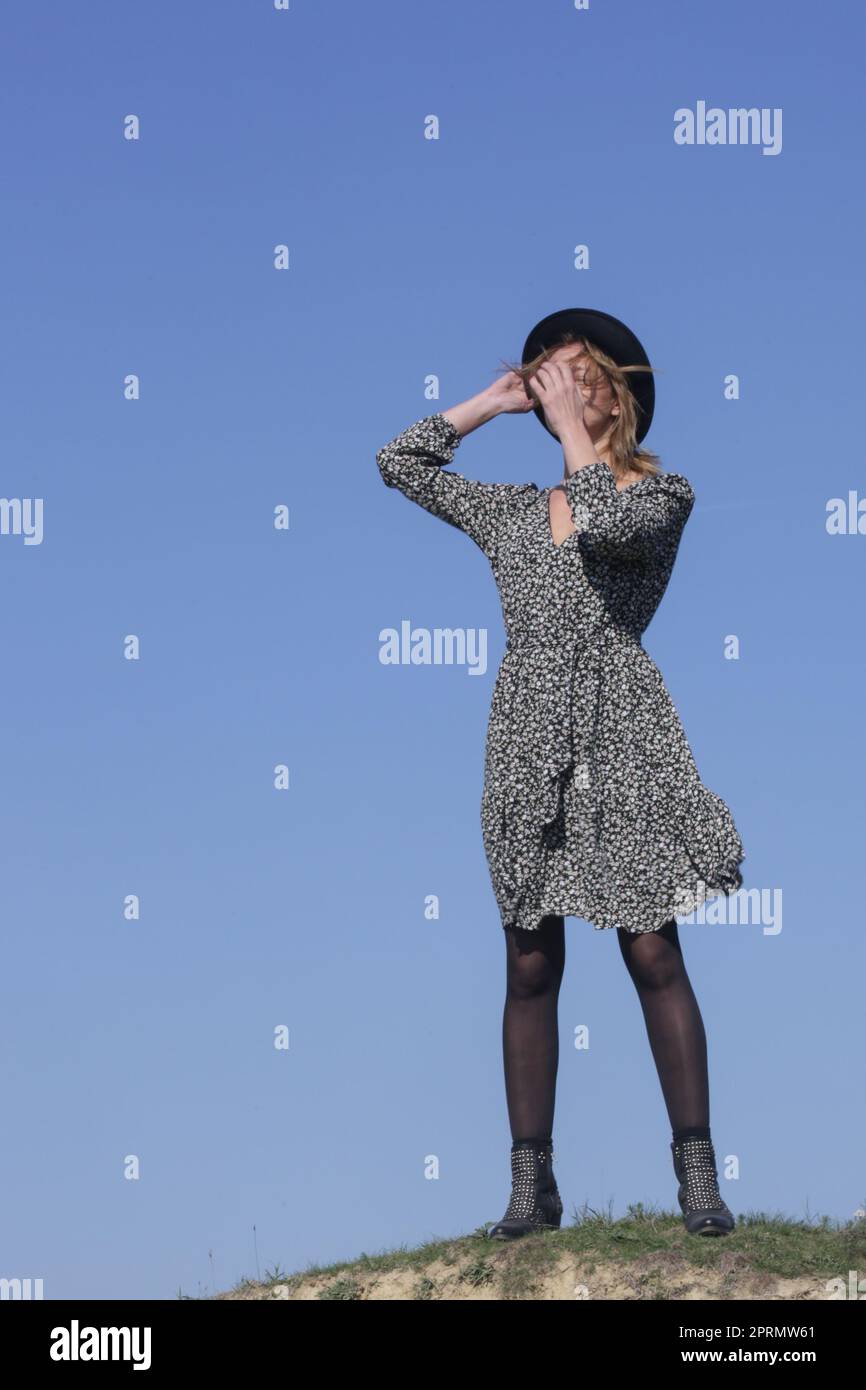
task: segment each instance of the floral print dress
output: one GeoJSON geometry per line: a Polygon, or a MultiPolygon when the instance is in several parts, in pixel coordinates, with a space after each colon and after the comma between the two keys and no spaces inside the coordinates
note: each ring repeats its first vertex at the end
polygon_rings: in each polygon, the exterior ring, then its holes
{"type": "Polygon", "coordinates": [[[462,438],[448,419],[437,413],[421,418],[377,452],[383,482],[468,535],[489,558],[499,593],[508,643],[493,688],[485,750],[481,821],[484,848],[503,929],[538,930],[547,915],[577,916],[599,929],[616,927],[634,933],[656,930],[676,916],[687,915],[710,896],[733,893],[742,885],[743,847],[728,806],[701,782],[687,738],[661,674],[640,640],[668,585],[682,531],[694,504],[693,488],[683,475],[660,472],[618,491],[611,469],[601,460],[577,470],[564,483],[576,529],[557,545],[551,534],[548,506],[550,488],[475,481],[445,470],[462,438]]]}

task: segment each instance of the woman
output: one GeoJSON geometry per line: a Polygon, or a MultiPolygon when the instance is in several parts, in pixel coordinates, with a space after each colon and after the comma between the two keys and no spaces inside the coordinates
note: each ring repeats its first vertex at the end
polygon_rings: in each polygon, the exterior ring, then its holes
{"type": "Polygon", "coordinates": [[[701,1016],[685,967],[675,921],[714,894],[735,892],[741,885],[742,844],[727,805],[701,783],[687,739],[660,672],[640,642],[667,586],[695,493],[685,476],[660,471],[656,455],[638,446],[651,421],[655,393],[645,352],[626,325],[596,310],[566,310],[542,320],[528,337],[522,363],[470,400],[416,421],[376,454],[383,481],[471,537],[491,562],[502,605],[508,644],[494,684],[486,744],[481,816],[484,846],[507,945],[507,988],[503,1024],[505,1083],[512,1138],[512,1193],[505,1215],[487,1234],[504,1240],[561,1223],[562,1205],[552,1167],[552,1134],[558,1054],[557,1002],[564,964],[564,918],[577,915],[600,930],[616,927],[622,957],[637,991],[672,1130],[671,1148],[684,1222],[689,1233],[726,1234],[736,1223],[720,1194],[710,1129],[706,1038],[701,1016]],[[563,478],[553,486],[477,482],[444,470],[464,437],[499,414],[533,410],[562,448],[563,478]]]}

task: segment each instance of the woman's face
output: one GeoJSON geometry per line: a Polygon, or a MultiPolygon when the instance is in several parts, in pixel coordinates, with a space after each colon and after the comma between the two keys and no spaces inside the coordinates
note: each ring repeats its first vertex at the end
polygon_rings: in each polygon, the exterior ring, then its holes
{"type": "Polygon", "coordinates": [[[549,355],[548,359],[569,363],[576,375],[576,385],[580,390],[584,403],[584,420],[587,430],[594,439],[598,439],[614,424],[619,412],[619,405],[614,391],[606,377],[580,345],[564,344],[549,355]]]}

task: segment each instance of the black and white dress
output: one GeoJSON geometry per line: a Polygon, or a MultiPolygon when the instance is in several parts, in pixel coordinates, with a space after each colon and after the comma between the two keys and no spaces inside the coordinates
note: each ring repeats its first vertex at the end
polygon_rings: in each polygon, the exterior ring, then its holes
{"type": "Polygon", "coordinates": [[[618,491],[612,471],[602,460],[579,469],[564,483],[576,529],[558,546],[551,535],[547,490],[528,484],[485,483],[445,470],[462,438],[442,413],[421,418],[376,453],[384,483],[470,536],[489,559],[501,598],[507,645],[493,688],[485,752],[481,820],[484,847],[503,928],[537,930],[546,915],[577,916],[599,929],[618,927],[634,933],[656,930],[676,916],[689,914],[708,897],[735,892],[742,884],[743,847],[728,805],[701,782],[687,738],[661,674],[640,640],[668,585],[682,531],[694,504],[694,491],[684,475],[660,472],[618,491]]]}

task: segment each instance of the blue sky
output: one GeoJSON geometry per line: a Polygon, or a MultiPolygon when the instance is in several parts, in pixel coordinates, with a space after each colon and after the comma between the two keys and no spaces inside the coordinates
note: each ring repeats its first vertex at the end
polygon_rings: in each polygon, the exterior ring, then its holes
{"type": "MultiPolygon", "coordinates": [[[[861,487],[861,14],[840,3],[703,6],[458,4],[334,3],[89,4],[86,13],[53,0],[12,9],[3,57],[3,496],[44,500],[42,543],[0,535],[4,677],[2,1079],[3,1276],[44,1278],[45,1297],[166,1297],[227,1287],[258,1267],[290,1269],[470,1230],[501,1216],[508,1194],[508,1129],[500,1058],[505,948],[481,846],[479,811],[485,719],[504,638],[492,573],[472,541],[383,487],[374,452],[411,422],[480,391],[543,315],[572,304],[601,308],[634,326],[658,369],[656,415],[647,443],[698,495],[668,592],[644,639],[676,702],[704,781],[730,803],[745,845],[744,887],[782,896],[783,925],[684,923],[680,934],[708,1033],[716,1153],[740,1166],[723,1190],[731,1208],[847,1218],[865,1199],[861,1010],[866,953],[860,910],[864,536],[827,534],[827,502],[861,487]],[[415,626],[487,629],[489,668],[381,665],[378,633],[407,619],[415,626]],[[782,110],[782,148],[674,144],[674,111],[697,104],[782,110]],[[589,269],[573,268],[574,245],[590,247],[589,269]],[[140,919],[124,919],[126,895],[140,896],[140,919]],[[127,375],[140,378],[140,400],[123,399],[127,375]],[[273,788],[275,765],[289,767],[288,791],[273,788]],[[140,118],[140,139],[122,138],[128,115],[140,118]],[[439,895],[439,920],[424,917],[426,895],[439,895]],[[274,269],[274,247],[286,244],[290,268],[274,269]]],[[[555,1146],[565,1208],[675,1201],[667,1122],[638,1004],[612,934],[569,918],[555,1146]]],[[[469,477],[550,485],[561,475],[561,452],[532,416],[497,419],[462,442],[454,467],[469,477]]]]}

